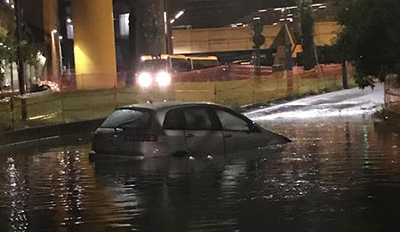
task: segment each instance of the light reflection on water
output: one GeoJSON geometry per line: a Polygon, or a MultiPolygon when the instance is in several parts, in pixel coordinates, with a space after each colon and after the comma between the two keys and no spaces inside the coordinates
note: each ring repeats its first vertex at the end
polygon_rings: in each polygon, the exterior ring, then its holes
{"type": "Polygon", "coordinates": [[[141,161],[106,161],[90,163],[87,154],[91,145],[80,145],[35,151],[0,154],[0,231],[221,231],[399,231],[400,227],[400,156],[398,147],[400,140],[398,134],[377,132],[371,121],[354,119],[342,121],[269,122],[265,127],[293,138],[293,143],[283,147],[221,157],[216,157],[211,161],[205,158],[192,161],[175,158],[166,158],[141,161]]]}

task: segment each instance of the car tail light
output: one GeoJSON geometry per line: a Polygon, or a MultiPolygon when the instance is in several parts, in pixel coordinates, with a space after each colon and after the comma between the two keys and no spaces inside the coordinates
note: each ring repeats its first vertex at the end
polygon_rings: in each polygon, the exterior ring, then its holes
{"type": "Polygon", "coordinates": [[[147,134],[143,135],[138,135],[132,136],[128,136],[124,139],[127,141],[136,142],[157,142],[158,138],[158,136],[156,135],[150,134],[147,134]]]}

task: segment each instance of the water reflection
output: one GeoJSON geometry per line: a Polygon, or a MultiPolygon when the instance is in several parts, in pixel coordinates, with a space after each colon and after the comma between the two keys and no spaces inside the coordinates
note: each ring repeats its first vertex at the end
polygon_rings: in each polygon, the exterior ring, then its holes
{"type": "Polygon", "coordinates": [[[141,161],[102,160],[90,164],[87,154],[91,145],[79,145],[48,149],[32,149],[28,152],[14,151],[0,155],[0,231],[35,231],[39,230],[62,231],[233,231],[394,231],[400,230],[399,215],[400,171],[399,136],[395,133],[388,133],[387,129],[380,130],[367,120],[359,119],[341,119],[336,121],[268,122],[268,128],[286,135],[293,139],[293,143],[283,147],[263,149],[249,153],[235,154],[210,160],[206,158],[193,161],[171,157],[141,161]]]}
{"type": "Polygon", "coordinates": [[[16,167],[14,158],[9,157],[6,162],[7,163],[6,172],[7,174],[6,179],[6,183],[8,191],[6,192],[6,196],[9,200],[10,208],[10,214],[9,216],[11,227],[13,231],[27,231],[29,225],[27,217],[26,212],[25,206],[27,205],[26,199],[29,192],[26,186],[24,175],[25,174],[20,172],[16,167]]]}

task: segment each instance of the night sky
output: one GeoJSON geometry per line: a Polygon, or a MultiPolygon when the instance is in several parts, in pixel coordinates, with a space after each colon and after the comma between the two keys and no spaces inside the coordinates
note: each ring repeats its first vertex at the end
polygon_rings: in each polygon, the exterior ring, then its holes
{"type": "MultiPolygon", "coordinates": [[[[215,27],[226,26],[249,13],[259,9],[286,6],[290,6],[295,4],[295,0],[171,0],[171,4],[172,10],[171,14],[174,15],[181,10],[185,9],[185,14],[175,22],[174,26],[185,25],[191,25],[195,28],[210,27],[215,27]]],[[[22,0],[25,20],[31,25],[38,28],[43,28],[43,16],[42,11],[43,5],[42,0],[22,0]]],[[[314,0],[314,2],[323,2],[327,0],[314,0]]]]}
{"type": "Polygon", "coordinates": [[[195,28],[212,27],[217,27],[226,26],[232,23],[253,11],[260,10],[258,9],[295,5],[295,0],[171,0],[172,8],[173,13],[183,9],[187,12],[174,24],[174,26],[181,25],[191,25],[195,28]]]}

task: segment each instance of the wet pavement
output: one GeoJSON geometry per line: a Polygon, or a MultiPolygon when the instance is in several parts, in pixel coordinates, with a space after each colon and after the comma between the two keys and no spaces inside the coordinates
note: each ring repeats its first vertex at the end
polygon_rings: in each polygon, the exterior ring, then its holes
{"type": "Polygon", "coordinates": [[[355,88],[347,90],[333,92],[306,98],[266,108],[251,111],[247,113],[247,116],[257,121],[282,119],[299,120],[310,119],[322,117],[326,118],[331,117],[345,117],[352,116],[369,115],[373,112],[380,110],[384,104],[384,88],[383,84],[377,84],[374,89],[369,88],[362,90],[355,88]]]}
{"type": "MultiPolygon", "coordinates": [[[[400,149],[400,136],[389,129],[376,127],[367,112],[358,114],[304,119],[277,117],[273,120],[262,118],[259,122],[269,129],[286,135],[292,139],[293,143],[280,147],[263,148],[251,152],[191,161],[184,158],[170,157],[140,161],[107,160],[91,163],[88,159],[89,145],[73,137],[72,146],[39,149],[33,148],[0,153],[0,231],[252,231],[400,231],[400,149]]],[[[257,114],[267,116],[266,112],[258,110],[257,114]]],[[[374,109],[381,103],[377,100],[374,109]]]]}

